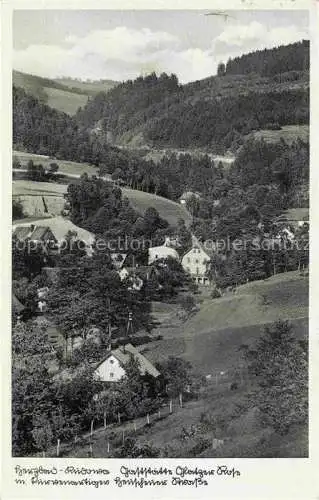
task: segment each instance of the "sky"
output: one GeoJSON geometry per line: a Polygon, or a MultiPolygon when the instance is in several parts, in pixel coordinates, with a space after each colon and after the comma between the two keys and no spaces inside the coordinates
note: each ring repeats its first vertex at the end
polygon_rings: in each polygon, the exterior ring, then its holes
{"type": "Polygon", "coordinates": [[[63,76],[82,79],[108,79],[121,81],[154,71],[159,72],[176,73],[181,83],[198,80],[215,74],[218,63],[232,57],[258,49],[268,48],[309,38],[308,25],[308,12],[299,10],[265,11],[227,11],[228,17],[221,15],[205,15],[210,11],[198,10],[163,11],[131,10],[114,11],[108,10],[15,10],[13,20],[13,67],[17,70],[49,78],[55,78],[63,76]]]}

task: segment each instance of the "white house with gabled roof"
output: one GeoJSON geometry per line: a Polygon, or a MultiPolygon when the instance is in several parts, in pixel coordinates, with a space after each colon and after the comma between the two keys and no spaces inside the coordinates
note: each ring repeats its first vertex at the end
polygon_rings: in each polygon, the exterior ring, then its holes
{"type": "Polygon", "coordinates": [[[210,285],[210,281],[207,275],[208,268],[208,264],[211,258],[210,254],[204,248],[197,238],[194,235],[192,238],[192,248],[183,255],[181,263],[184,270],[189,273],[197,284],[204,285],[210,285]]]}
{"type": "Polygon", "coordinates": [[[141,376],[149,375],[155,378],[159,377],[160,373],[150,361],[135,348],[132,344],[128,343],[113,350],[108,351],[103,360],[99,363],[95,369],[94,374],[96,378],[103,382],[119,382],[126,374],[125,366],[133,357],[138,363],[139,369],[141,376]]]}

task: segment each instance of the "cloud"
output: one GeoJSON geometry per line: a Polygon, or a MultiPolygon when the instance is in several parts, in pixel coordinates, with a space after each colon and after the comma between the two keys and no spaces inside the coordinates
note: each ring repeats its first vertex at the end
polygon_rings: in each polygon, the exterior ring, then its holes
{"type": "Polygon", "coordinates": [[[276,27],[269,29],[264,25],[256,21],[253,21],[248,24],[232,24],[227,26],[225,30],[216,37],[214,44],[216,47],[221,46],[230,46],[236,48],[254,47],[255,49],[262,48],[270,48],[277,45],[283,45],[295,42],[300,40],[303,38],[308,38],[308,34],[297,27],[293,25],[280,27],[276,27]]]}
{"type": "Polygon", "coordinates": [[[66,76],[85,79],[95,79],[106,78],[120,81],[153,71],[159,73],[164,72],[177,74],[181,82],[185,83],[215,74],[218,62],[255,49],[293,42],[308,37],[295,26],[275,27],[267,31],[267,27],[256,21],[249,24],[233,23],[212,39],[211,45],[204,48],[193,46],[188,46],[174,34],[164,31],[153,31],[149,28],[135,29],[122,26],[107,30],[95,30],[81,36],[71,34],[58,45],[33,44],[24,49],[14,51],[14,68],[21,71],[51,78],[66,76]]]}
{"type": "Polygon", "coordinates": [[[133,78],[142,73],[153,71],[159,72],[177,73],[181,81],[185,82],[207,76],[214,73],[216,69],[216,63],[209,50],[197,48],[183,48],[182,44],[178,37],[173,34],[163,31],[153,31],[147,28],[140,30],[130,29],[126,27],[118,27],[111,30],[99,30],[93,31],[82,37],[73,35],[69,35],[64,41],[64,46],[52,45],[31,45],[24,49],[14,51],[14,65],[15,69],[26,72],[54,78],[58,76],[67,76],[81,78],[108,78],[118,80],[133,78]]]}

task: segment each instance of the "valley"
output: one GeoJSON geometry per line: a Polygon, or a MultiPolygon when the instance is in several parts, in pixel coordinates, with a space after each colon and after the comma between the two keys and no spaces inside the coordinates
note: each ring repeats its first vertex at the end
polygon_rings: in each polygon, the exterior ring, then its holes
{"type": "Polygon", "coordinates": [[[122,81],[63,78],[50,79],[13,71],[12,229],[12,372],[13,456],[85,458],[232,458],[308,457],[308,396],[309,242],[309,41],[302,41],[251,52],[218,64],[216,75],[181,84],[176,74],[150,72],[122,81]]]}

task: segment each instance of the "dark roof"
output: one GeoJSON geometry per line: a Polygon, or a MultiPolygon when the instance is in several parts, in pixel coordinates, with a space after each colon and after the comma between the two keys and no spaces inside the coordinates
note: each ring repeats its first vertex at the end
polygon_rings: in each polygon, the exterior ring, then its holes
{"type": "Polygon", "coordinates": [[[96,369],[111,355],[115,356],[122,365],[127,364],[130,360],[132,355],[138,362],[141,375],[148,374],[156,378],[160,375],[160,373],[151,362],[136,349],[131,343],[121,346],[116,349],[109,351],[102,361],[97,364],[96,369]]]}
{"type": "Polygon", "coordinates": [[[56,239],[48,226],[37,226],[33,232],[30,237],[32,241],[33,240],[39,241],[42,240],[44,236],[48,233],[49,233],[50,237],[56,241],[56,239]]]}
{"type": "Polygon", "coordinates": [[[117,268],[115,269],[120,269],[123,265],[126,259],[127,255],[127,253],[122,253],[119,251],[117,252],[112,252],[111,254],[111,258],[113,265],[117,268]],[[119,256],[121,257],[119,260],[119,256]]]}
{"type": "Polygon", "coordinates": [[[22,241],[24,240],[31,234],[32,230],[31,226],[17,226],[13,233],[13,236],[17,237],[20,241],[22,241]]]}
{"type": "Polygon", "coordinates": [[[16,313],[20,313],[23,309],[24,311],[24,306],[22,304],[13,293],[12,295],[12,312],[16,313]]]}
{"type": "Polygon", "coordinates": [[[151,266],[138,266],[136,267],[125,267],[125,268],[129,273],[129,275],[134,275],[134,274],[143,279],[148,279],[152,271],[155,272],[157,272],[156,271],[155,267],[151,266]]]}

